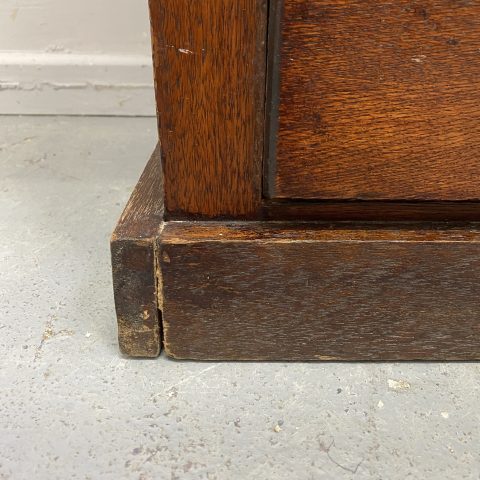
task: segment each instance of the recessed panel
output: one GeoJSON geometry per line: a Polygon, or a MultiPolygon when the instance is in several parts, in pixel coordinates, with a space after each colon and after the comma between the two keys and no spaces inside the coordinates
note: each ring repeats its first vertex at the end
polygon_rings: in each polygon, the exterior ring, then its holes
{"type": "Polygon", "coordinates": [[[464,1],[359,1],[285,0],[278,4],[280,11],[276,40],[278,66],[273,72],[272,95],[279,112],[273,115],[269,161],[269,196],[273,198],[395,200],[480,200],[480,2],[464,1]]]}

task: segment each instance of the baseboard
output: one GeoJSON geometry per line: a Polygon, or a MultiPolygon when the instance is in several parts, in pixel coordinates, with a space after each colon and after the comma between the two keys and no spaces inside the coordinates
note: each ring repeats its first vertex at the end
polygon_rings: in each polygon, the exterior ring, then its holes
{"type": "MultiPolygon", "coordinates": [[[[157,304],[161,312],[164,351],[166,355],[179,359],[210,360],[295,360],[380,361],[421,360],[436,361],[480,359],[480,282],[480,230],[478,224],[380,224],[304,222],[230,222],[172,221],[163,223],[155,249],[158,292],[157,304]]],[[[128,324],[131,331],[145,331],[145,324],[136,319],[128,324]]],[[[131,251],[123,264],[131,265],[131,251]]]]}
{"type": "Polygon", "coordinates": [[[1,52],[0,57],[0,114],[41,115],[111,115],[134,116],[155,116],[152,64],[150,57],[131,55],[102,55],[54,53],[9,53],[1,52]]]}

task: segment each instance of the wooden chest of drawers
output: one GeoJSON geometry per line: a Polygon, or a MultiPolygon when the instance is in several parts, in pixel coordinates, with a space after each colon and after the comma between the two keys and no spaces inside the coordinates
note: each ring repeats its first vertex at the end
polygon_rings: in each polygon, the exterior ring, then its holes
{"type": "Polygon", "coordinates": [[[163,344],[166,353],[176,358],[265,360],[480,359],[480,186],[480,3],[442,0],[411,1],[275,0],[150,0],[160,142],[125,210],[112,239],[112,262],[121,351],[134,356],[157,356],[163,344]]]}

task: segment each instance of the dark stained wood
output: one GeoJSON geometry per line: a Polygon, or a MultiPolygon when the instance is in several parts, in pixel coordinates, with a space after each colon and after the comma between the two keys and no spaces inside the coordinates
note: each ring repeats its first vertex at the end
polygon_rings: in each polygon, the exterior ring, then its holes
{"type": "Polygon", "coordinates": [[[425,224],[421,228],[409,224],[401,225],[294,223],[271,222],[207,223],[172,222],[167,224],[160,238],[158,251],[162,281],[161,297],[166,353],[174,358],[213,360],[461,360],[480,359],[480,225],[425,224]]]}
{"type": "Polygon", "coordinates": [[[365,201],[332,201],[314,202],[288,201],[267,201],[263,203],[262,220],[313,221],[378,221],[383,222],[390,221],[394,222],[411,221],[419,222],[432,221],[480,221],[480,203],[476,202],[399,202],[365,201]]]}
{"type": "Polygon", "coordinates": [[[136,357],[156,357],[160,354],[161,338],[159,311],[157,303],[157,289],[155,256],[156,240],[163,221],[162,171],[159,146],[157,146],[140,179],[122,215],[112,236],[111,245],[113,280],[115,302],[118,324],[119,347],[124,354],[136,357]]]}
{"type": "Polygon", "coordinates": [[[284,0],[281,29],[279,111],[276,151],[270,151],[271,173],[270,196],[274,198],[396,200],[479,200],[480,194],[480,1],[428,0],[417,2],[402,0],[390,2],[370,0],[284,0]]]}
{"type": "Polygon", "coordinates": [[[480,171],[480,52],[480,3],[440,0],[384,2],[364,1],[289,0],[270,2],[268,82],[274,87],[265,96],[267,0],[150,0],[161,150],[157,146],[112,236],[112,271],[121,351],[130,356],[156,357],[163,341],[166,353],[175,358],[212,360],[480,360],[480,242],[479,203],[480,196],[476,180],[480,171]],[[265,191],[275,198],[262,198],[262,159],[264,147],[267,157],[265,191]],[[264,144],[264,133],[279,140],[264,144]],[[456,220],[464,223],[428,222],[424,220],[456,220]]]}
{"type": "Polygon", "coordinates": [[[159,126],[165,179],[165,197],[166,217],[171,219],[186,215],[200,215],[206,217],[254,217],[260,208],[262,189],[262,167],[264,124],[267,0],[150,0],[159,126]]]}

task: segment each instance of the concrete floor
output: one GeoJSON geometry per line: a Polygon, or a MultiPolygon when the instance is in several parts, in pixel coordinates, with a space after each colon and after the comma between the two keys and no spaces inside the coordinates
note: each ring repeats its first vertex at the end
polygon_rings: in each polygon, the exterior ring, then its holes
{"type": "Polygon", "coordinates": [[[211,363],[177,362],[166,358],[150,361],[124,359],[117,350],[115,317],[112,298],[108,242],[111,231],[155,143],[154,119],[0,117],[0,479],[243,479],[443,479],[480,479],[480,364],[470,363],[355,363],[211,363]]]}

